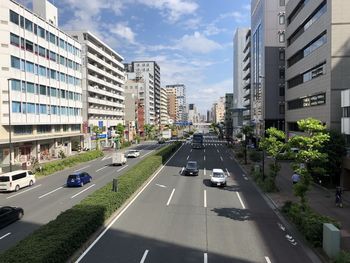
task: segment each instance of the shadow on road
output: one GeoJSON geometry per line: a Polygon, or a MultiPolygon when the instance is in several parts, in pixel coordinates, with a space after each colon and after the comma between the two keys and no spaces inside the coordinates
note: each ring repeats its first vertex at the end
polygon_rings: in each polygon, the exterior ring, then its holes
{"type": "Polygon", "coordinates": [[[245,221],[250,220],[252,219],[252,215],[250,211],[246,209],[232,208],[213,208],[211,211],[215,212],[218,216],[225,217],[233,220],[240,221],[245,221]]]}

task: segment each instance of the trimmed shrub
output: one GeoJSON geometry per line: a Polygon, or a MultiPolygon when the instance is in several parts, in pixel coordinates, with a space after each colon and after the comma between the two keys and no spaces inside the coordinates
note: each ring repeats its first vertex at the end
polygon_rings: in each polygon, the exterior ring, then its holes
{"type": "Polygon", "coordinates": [[[261,162],[262,158],[262,153],[258,151],[257,151],[253,150],[255,151],[250,151],[249,154],[249,159],[253,162],[261,162]]]}
{"type": "Polygon", "coordinates": [[[350,261],[350,252],[342,251],[341,251],[334,262],[337,263],[349,263],[350,261]]]}
{"type": "Polygon", "coordinates": [[[95,151],[90,151],[76,155],[65,158],[64,159],[51,162],[40,165],[40,164],[36,166],[35,170],[32,172],[34,172],[36,176],[45,176],[49,175],[58,171],[64,170],[66,168],[74,166],[80,163],[86,162],[103,156],[103,152],[98,150],[93,150],[95,151]]]}
{"type": "Polygon", "coordinates": [[[18,243],[16,246],[6,251],[0,255],[1,262],[6,263],[21,263],[29,262],[33,263],[48,262],[53,263],[65,262],[87,241],[89,237],[101,227],[106,220],[142,185],[159,167],[168,158],[180,147],[181,143],[176,143],[168,146],[149,156],[137,164],[118,178],[118,192],[112,191],[112,182],[99,189],[90,195],[78,204],[62,213],[54,220],[43,226],[18,243]]]}
{"type": "Polygon", "coordinates": [[[300,204],[289,202],[288,200],[282,208],[282,212],[287,215],[290,220],[296,225],[298,229],[304,236],[314,247],[322,247],[323,231],[323,223],[329,223],[333,224],[340,229],[340,224],[333,219],[329,217],[321,215],[311,210],[311,208],[303,209],[300,204]]]}

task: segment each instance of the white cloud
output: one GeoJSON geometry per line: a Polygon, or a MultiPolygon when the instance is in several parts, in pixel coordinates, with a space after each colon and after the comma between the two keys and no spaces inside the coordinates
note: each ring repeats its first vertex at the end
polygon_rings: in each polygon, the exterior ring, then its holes
{"type": "Polygon", "coordinates": [[[117,24],[116,26],[110,29],[110,33],[111,32],[120,37],[125,39],[131,43],[135,44],[135,34],[132,30],[131,28],[126,25],[121,24],[117,24]]]}
{"type": "Polygon", "coordinates": [[[184,35],[178,42],[176,46],[178,48],[182,50],[186,50],[191,52],[200,53],[209,53],[215,50],[222,48],[221,45],[214,41],[209,39],[205,36],[198,32],[196,32],[192,35],[184,35]]]}

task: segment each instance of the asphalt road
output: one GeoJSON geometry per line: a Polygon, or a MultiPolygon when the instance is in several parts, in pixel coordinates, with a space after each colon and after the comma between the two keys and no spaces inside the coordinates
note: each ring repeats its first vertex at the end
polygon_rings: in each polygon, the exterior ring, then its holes
{"type": "Polygon", "coordinates": [[[151,143],[144,143],[131,148],[140,150],[140,157],[136,158],[128,158],[127,163],[122,166],[111,166],[111,153],[107,154],[103,157],[54,174],[50,176],[39,178],[36,183],[32,187],[24,188],[17,192],[5,193],[0,193],[0,206],[4,206],[8,205],[22,207],[24,210],[24,217],[20,220],[0,230],[0,252],[1,252],[11,247],[39,227],[56,218],[62,212],[72,207],[94,191],[102,187],[120,175],[148,155],[161,146],[153,142],[151,143]],[[84,171],[89,173],[93,177],[92,182],[80,187],[69,188],[65,186],[68,175],[75,171],[84,171]]]}
{"type": "Polygon", "coordinates": [[[251,262],[304,262],[318,262],[317,258],[295,238],[283,224],[271,207],[234,161],[232,153],[223,142],[218,141],[215,137],[206,136],[205,141],[205,150],[191,149],[190,144],[184,144],[174,156],[154,178],[124,210],[120,212],[107,228],[80,257],[76,262],[138,262],[142,263],[147,262],[215,262],[219,263],[230,262],[246,263],[251,262]],[[230,175],[227,186],[223,188],[211,187],[209,183],[210,174],[213,168],[221,168],[230,175]],[[194,160],[199,163],[200,171],[199,176],[191,177],[178,174],[189,160],[194,160]]]}

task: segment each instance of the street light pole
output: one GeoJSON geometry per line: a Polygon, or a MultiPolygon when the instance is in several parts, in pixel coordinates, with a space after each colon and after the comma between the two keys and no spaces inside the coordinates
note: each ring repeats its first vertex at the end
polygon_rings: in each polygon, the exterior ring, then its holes
{"type": "Polygon", "coordinates": [[[10,160],[10,172],[12,172],[12,139],[12,131],[11,114],[11,104],[10,87],[10,81],[12,81],[12,79],[8,79],[8,107],[9,115],[8,113],[9,119],[9,142],[10,160]]]}

